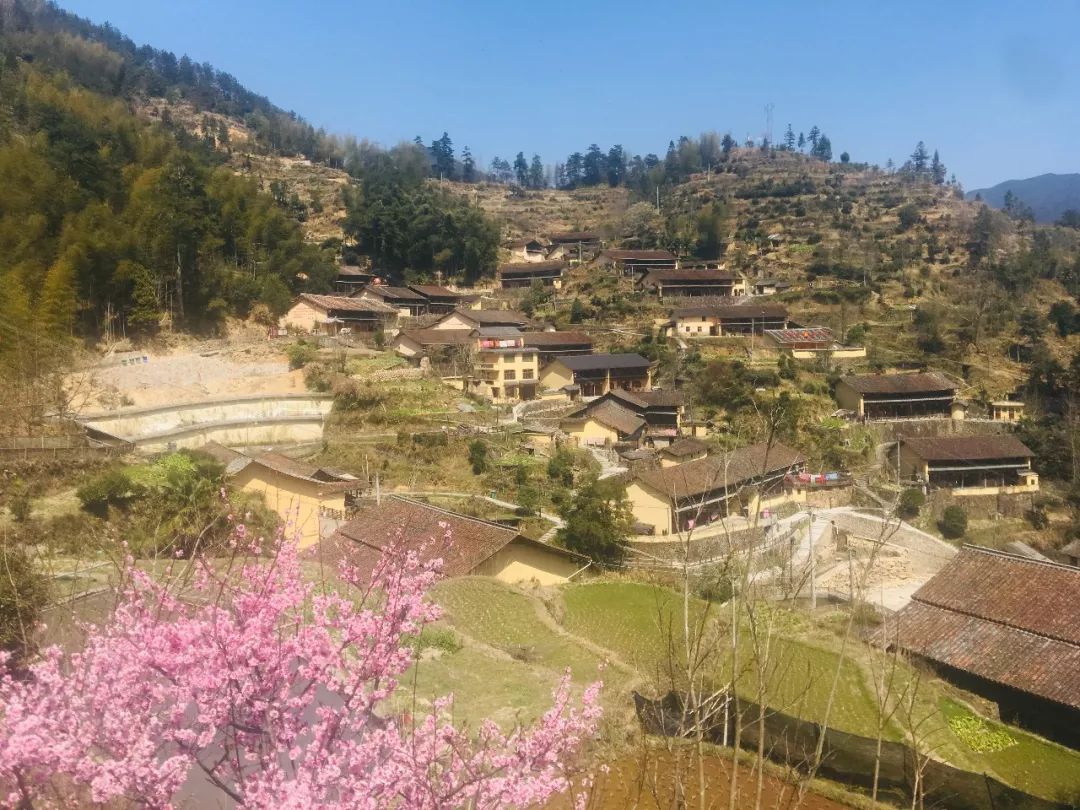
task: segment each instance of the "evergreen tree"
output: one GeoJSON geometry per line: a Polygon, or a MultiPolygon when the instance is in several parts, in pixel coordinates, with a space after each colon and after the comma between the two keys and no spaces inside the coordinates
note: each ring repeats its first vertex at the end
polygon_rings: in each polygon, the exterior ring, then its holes
{"type": "Polygon", "coordinates": [[[725,133],[722,139],[721,144],[722,153],[725,159],[729,156],[736,143],[730,133],[725,133]]]}
{"type": "Polygon", "coordinates": [[[805,136],[803,132],[800,132],[798,136],[797,145],[800,152],[804,150],[807,141],[805,136]]]}
{"type": "Polygon", "coordinates": [[[544,167],[539,154],[533,154],[528,174],[528,184],[531,189],[540,189],[544,188],[546,184],[544,167]]]}
{"type": "Polygon", "coordinates": [[[916,174],[924,173],[927,169],[929,158],[929,154],[923,141],[919,141],[916,146],[910,158],[912,169],[916,174]]]}
{"type": "Polygon", "coordinates": [[[462,180],[466,183],[473,183],[476,179],[475,163],[469,147],[465,145],[462,155],[462,180]]]}
{"type": "Polygon", "coordinates": [[[584,157],[583,164],[583,174],[582,181],[584,186],[593,186],[600,185],[605,180],[605,156],[598,145],[594,143],[590,145],[584,157]]]}
{"type": "Polygon", "coordinates": [[[609,150],[606,163],[607,177],[608,184],[613,187],[620,185],[624,180],[626,172],[626,158],[622,145],[614,145],[609,150]]]}
{"type": "Polygon", "coordinates": [[[784,147],[786,151],[794,151],[796,144],[796,137],[790,122],[787,126],[784,137],[784,147]]]}
{"type": "Polygon", "coordinates": [[[603,567],[616,566],[626,554],[625,541],[632,528],[632,516],[621,485],[613,479],[599,480],[594,472],[578,488],[575,494],[561,512],[564,522],[557,535],[560,542],[567,548],[587,556],[603,567]]]}
{"type": "Polygon", "coordinates": [[[828,162],[832,160],[832,151],[831,142],[828,137],[822,133],[818,133],[816,140],[811,150],[811,154],[821,160],[828,162]]]}
{"type": "Polygon", "coordinates": [[[816,147],[817,147],[821,132],[817,125],[814,125],[810,130],[808,140],[811,146],[811,154],[816,147]]]}
{"type": "Polygon", "coordinates": [[[513,168],[518,184],[523,187],[527,187],[529,180],[529,165],[525,157],[523,152],[519,152],[514,161],[513,168]]]}
{"type": "Polygon", "coordinates": [[[455,168],[454,153],[451,139],[445,130],[441,138],[431,143],[431,152],[434,162],[434,170],[439,177],[447,179],[453,179],[455,175],[455,168]]]}
{"type": "Polygon", "coordinates": [[[940,185],[944,183],[946,175],[946,169],[939,156],[938,150],[934,149],[933,155],[930,166],[931,174],[934,180],[935,184],[940,185]]]}

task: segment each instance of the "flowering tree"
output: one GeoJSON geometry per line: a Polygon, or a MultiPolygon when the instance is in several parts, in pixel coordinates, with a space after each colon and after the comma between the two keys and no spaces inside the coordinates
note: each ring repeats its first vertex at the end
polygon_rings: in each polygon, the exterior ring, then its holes
{"type": "Polygon", "coordinates": [[[597,728],[599,681],[586,689],[579,708],[571,708],[569,674],[555,688],[553,705],[536,724],[505,733],[488,721],[470,734],[449,722],[452,697],[440,699],[426,717],[393,716],[389,708],[401,675],[415,660],[414,636],[440,613],[423,595],[438,575],[438,564],[423,564],[416,555],[386,555],[369,581],[347,566],[341,570],[348,589],[321,589],[304,579],[295,543],[279,542],[273,557],[248,557],[234,577],[202,560],[186,588],[171,588],[128,564],[126,583],[111,622],[90,631],[83,651],[67,656],[52,647],[22,677],[0,676],[0,781],[6,789],[6,804],[24,807],[128,800],[150,807],[166,807],[187,791],[213,790],[241,806],[284,808],[491,808],[535,804],[567,789],[566,762],[597,728]]]}

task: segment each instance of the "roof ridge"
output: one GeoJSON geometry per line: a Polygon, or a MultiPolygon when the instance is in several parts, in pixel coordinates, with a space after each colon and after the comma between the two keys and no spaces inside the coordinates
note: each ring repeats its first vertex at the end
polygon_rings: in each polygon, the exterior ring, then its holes
{"type": "Polygon", "coordinates": [[[1041,560],[1010,552],[999,549],[994,549],[969,543],[963,543],[960,550],[967,550],[986,555],[1006,558],[1011,560],[1064,570],[1076,575],[1080,575],[1080,568],[1051,560],[1041,560]]]}
{"type": "Polygon", "coordinates": [[[404,494],[395,493],[388,496],[388,497],[425,508],[460,519],[468,520],[477,523],[497,528],[520,535],[521,532],[511,527],[489,520],[468,515],[431,504],[415,498],[411,498],[404,494]]]}

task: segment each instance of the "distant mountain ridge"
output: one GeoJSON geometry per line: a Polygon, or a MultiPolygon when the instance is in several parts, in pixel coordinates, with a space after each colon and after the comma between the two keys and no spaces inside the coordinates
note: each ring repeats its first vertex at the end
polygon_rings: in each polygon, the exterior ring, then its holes
{"type": "Polygon", "coordinates": [[[1010,191],[1024,204],[1030,207],[1034,213],[1036,221],[1042,223],[1051,223],[1057,220],[1066,209],[1080,210],[1080,173],[1064,174],[1047,173],[1039,176],[1024,179],[1008,180],[991,187],[969,191],[965,196],[971,201],[977,194],[989,205],[995,208],[1003,208],[1006,193],[1010,191]]]}

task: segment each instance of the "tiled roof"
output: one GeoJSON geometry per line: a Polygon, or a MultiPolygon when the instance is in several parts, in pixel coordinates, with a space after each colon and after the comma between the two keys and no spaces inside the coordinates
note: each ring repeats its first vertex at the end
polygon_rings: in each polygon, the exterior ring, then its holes
{"type": "Polygon", "coordinates": [[[621,389],[613,389],[608,396],[628,403],[638,408],[645,409],[651,406],[661,408],[681,407],[684,403],[684,396],[679,391],[668,391],[656,389],[648,391],[638,391],[632,392],[621,389]]]}
{"type": "Polygon", "coordinates": [[[425,302],[426,298],[422,295],[408,288],[385,285],[374,285],[366,287],[362,294],[370,294],[386,298],[398,299],[420,303],[425,302]]]}
{"type": "Polygon", "coordinates": [[[521,333],[526,346],[533,346],[537,347],[567,345],[582,346],[592,346],[592,340],[588,335],[582,332],[559,332],[531,331],[521,333]]]}
{"type": "Polygon", "coordinates": [[[592,242],[600,240],[600,236],[597,232],[583,231],[570,231],[566,232],[558,232],[550,234],[549,238],[552,243],[565,243],[592,242]]]}
{"type": "Polygon", "coordinates": [[[831,329],[824,327],[805,327],[776,330],[765,330],[765,334],[781,345],[809,342],[830,342],[835,340],[831,329]]]}
{"type": "Polygon", "coordinates": [[[441,285],[426,285],[414,284],[409,286],[409,289],[427,298],[433,297],[440,298],[460,298],[461,294],[441,285]]]}
{"type": "Polygon", "coordinates": [[[383,314],[397,314],[397,309],[381,302],[357,297],[324,295],[305,293],[300,295],[299,299],[325,311],[336,311],[365,312],[383,314]]]}
{"type": "Polygon", "coordinates": [[[645,424],[645,420],[633,412],[611,401],[604,401],[594,408],[587,408],[582,414],[588,418],[592,418],[626,436],[632,435],[640,430],[645,424]]]}
{"type": "Polygon", "coordinates": [[[958,386],[937,372],[918,372],[902,374],[877,374],[844,376],[841,381],[857,392],[864,394],[894,394],[954,392],[958,386]]]}
{"type": "Polygon", "coordinates": [[[499,275],[503,277],[523,277],[539,275],[551,275],[560,274],[566,270],[568,266],[565,261],[555,260],[553,261],[514,263],[502,265],[498,268],[499,275]]]}
{"type": "Polygon", "coordinates": [[[667,447],[661,450],[661,454],[676,458],[685,458],[698,455],[708,451],[708,445],[700,440],[688,437],[684,437],[678,439],[667,447]]]}
{"type": "Polygon", "coordinates": [[[738,281],[742,278],[737,274],[721,270],[698,270],[690,269],[673,270],[654,270],[649,272],[646,278],[647,283],[663,282],[668,283],[711,282],[738,281]]]}
{"type": "Polygon", "coordinates": [[[573,371],[585,371],[611,369],[647,368],[651,365],[650,361],[641,355],[634,353],[624,353],[620,354],[597,354],[560,357],[557,361],[573,371]]]}
{"type": "MultiPolygon", "coordinates": [[[[529,317],[520,312],[508,310],[482,309],[457,309],[453,313],[479,324],[490,326],[526,326],[529,322],[529,317]]],[[[444,319],[451,316],[447,315],[444,319]]]]}
{"type": "Polygon", "coordinates": [[[798,452],[781,444],[775,443],[770,447],[764,442],[657,470],[645,471],[638,476],[641,482],[660,493],[680,500],[705,494],[715,490],[736,487],[763,476],[793,468],[805,462],[805,458],[798,452]]]}
{"type": "Polygon", "coordinates": [[[400,333],[401,337],[410,339],[424,346],[468,345],[474,337],[475,331],[470,329],[407,329],[400,333]]]}
{"type": "Polygon", "coordinates": [[[237,453],[236,457],[226,465],[226,474],[235,475],[255,464],[289,477],[319,484],[323,493],[353,490],[361,486],[356,478],[343,479],[327,470],[312,466],[278,453],[263,452],[247,454],[237,453]]]}
{"type": "Polygon", "coordinates": [[[994,435],[911,438],[901,438],[902,443],[925,461],[973,461],[997,459],[1029,458],[1034,455],[1030,449],[1012,434],[996,434],[994,435]]]}
{"type": "Polygon", "coordinates": [[[751,304],[734,304],[675,308],[673,312],[674,317],[712,316],[722,319],[777,318],[785,318],[789,315],[787,308],[779,304],[751,304]]]}
{"type": "MultiPolygon", "coordinates": [[[[467,575],[483,562],[520,536],[524,542],[537,543],[521,536],[516,530],[488,521],[463,515],[399,496],[389,496],[379,504],[372,502],[365,505],[325,543],[318,553],[322,556],[333,558],[343,557],[358,568],[362,575],[369,576],[386,548],[393,545],[397,553],[417,552],[425,559],[443,559],[443,574],[450,576],[467,575]]],[[[579,558],[571,552],[544,544],[539,544],[554,553],[579,558]]]]}
{"type": "Polygon", "coordinates": [[[633,250],[611,249],[604,251],[602,255],[607,258],[614,260],[634,260],[649,261],[653,260],[666,261],[674,261],[676,258],[674,254],[664,250],[633,250]]]}
{"type": "Polygon", "coordinates": [[[914,594],[912,601],[887,623],[877,638],[885,644],[894,644],[919,656],[1075,708],[1080,708],[1080,569],[966,545],[949,563],[914,594]]]}

